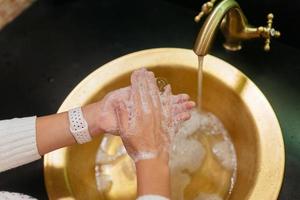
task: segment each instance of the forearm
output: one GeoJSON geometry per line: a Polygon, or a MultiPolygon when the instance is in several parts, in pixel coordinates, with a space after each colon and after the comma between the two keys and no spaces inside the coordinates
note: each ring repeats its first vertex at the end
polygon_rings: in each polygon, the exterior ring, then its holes
{"type": "MultiPolygon", "coordinates": [[[[60,113],[41,117],[37,117],[36,124],[36,137],[38,150],[41,156],[54,150],[67,146],[74,144],[76,142],[70,131],[69,126],[70,126],[67,112],[60,113]]],[[[82,107],[82,110],[84,117],[88,124],[89,131],[92,137],[97,135],[101,131],[97,122],[98,109],[94,109],[98,106],[97,103],[95,103],[82,107]]]]}
{"type": "Polygon", "coordinates": [[[138,196],[148,195],[152,194],[153,195],[160,195],[165,197],[168,198],[170,197],[170,177],[168,163],[165,159],[155,158],[156,159],[142,160],[141,160],[136,163],[137,178],[138,192],[138,196]]]}

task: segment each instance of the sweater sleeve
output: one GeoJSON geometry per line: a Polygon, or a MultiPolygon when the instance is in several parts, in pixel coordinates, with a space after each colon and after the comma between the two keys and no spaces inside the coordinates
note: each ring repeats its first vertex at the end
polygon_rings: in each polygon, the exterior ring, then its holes
{"type": "Polygon", "coordinates": [[[36,140],[36,117],[29,117],[25,118],[16,118],[8,120],[1,120],[0,123],[0,172],[23,165],[36,160],[40,158],[37,147],[36,140]]]}
{"type": "Polygon", "coordinates": [[[138,197],[137,200],[170,200],[168,198],[157,195],[145,195],[138,197]]]}

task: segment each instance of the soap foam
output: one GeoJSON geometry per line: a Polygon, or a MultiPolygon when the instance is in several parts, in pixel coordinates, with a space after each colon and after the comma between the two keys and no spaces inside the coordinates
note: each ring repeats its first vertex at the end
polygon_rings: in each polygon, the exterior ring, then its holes
{"type": "Polygon", "coordinates": [[[112,180],[111,176],[103,174],[99,172],[96,172],[95,176],[96,178],[96,182],[98,191],[105,192],[103,191],[107,191],[111,188],[112,184],[112,180]]]}
{"type": "MultiPolygon", "coordinates": [[[[196,109],[191,112],[191,117],[189,120],[182,123],[178,132],[174,138],[172,139],[170,153],[170,159],[169,164],[171,172],[172,198],[174,200],[184,200],[184,190],[191,180],[191,174],[199,169],[203,163],[206,151],[201,142],[195,137],[204,134],[208,137],[213,137],[220,134],[223,138],[223,141],[215,144],[211,150],[217,158],[221,165],[228,169],[232,170],[236,170],[236,157],[234,147],[231,142],[227,131],[220,120],[216,116],[211,113],[203,112],[198,112],[196,109]]],[[[222,198],[216,194],[212,194],[200,193],[194,200],[222,200],[222,198]]],[[[231,180],[231,188],[233,185],[235,180],[234,171],[231,180]]]]}
{"type": "Polygon", "coordinates": [[[152,159],[157,157],[157,153],[155,152],[144,152],[140,151],[142,152],[138,152],[132,155],[132,157],[135,163],[141,160],[145,160],[152,159]]]}
{"type": "Polygon", "coordinates": [[[219,161],[222,165],[224,167],[227,169],[231,170],[235,169],[236,165],[236,158],[234,149],[233,145],[230,141],[226,140],[215,144],[212,150],[214,154],[219,161]]]}
{"type": "Polygon", "coordinates": [[[96,183],[98,191],[103,192],[108,191],[111,187],[113,183],[112,182],[112,177],[106,173],[111,170],[112,166],[112,163],[118,160],[122,157],[126,155],[126,150],[124,146],[122,145],[117,148],[115,153],[114,154],[110,154],[108,153],[110,142],[115,136],[105,134],[97,151],[95,163],[96,163],[95,168],[95,173],[96,183]]]}
{"type": "Polygon", "coordinates": [[[188,120],[182,123],[179,130],[178,131],[177,135],[184,137],[187,137],[193,134],[198,130],[200,126],[201,116],[196,110],[192,110],[191,113],[191,118],[188,120]]]}
{"type": "Polygon", "coordinates": [[[194,139],[184,137],[176,136],[173,141],[172,148],[170,156],[170,160],[169,165],[172,171],[173,170],[177,170],[182,171],[187,170],[191,173],[197,170],[200,166],[205,155],[205,150],[200,142],[194,139]]]}
{"type": "Polygon", "coordinates": [[[205,154],[205,150],[202,144],[197,140],[191,137],[192,135],[196,133],[200,126],[199,119],[200,121],[200,116],[197,111],[193,110],[191,113],[191,118],[188,120],[182,123],[180,128],[178,132],[172,140],[170,152],[170,158],[169,165],[171,173],[171,193],[172,199],[177,200],[184,200],[184,190],[191,180],[191,177],[189,173],[195,172],[201,165],[203,161],[205,154]]]}
{"type": "Polygon", "coordinates": [[[227,135],[227,132],[222,123],[216,116],[211,113],[207,112],[201,112],[200,114],[199,112],[200,118],[199,123],[200,123],[199,127],[199,131],[209,135],[216,135],[220,134],[227,135]]]}

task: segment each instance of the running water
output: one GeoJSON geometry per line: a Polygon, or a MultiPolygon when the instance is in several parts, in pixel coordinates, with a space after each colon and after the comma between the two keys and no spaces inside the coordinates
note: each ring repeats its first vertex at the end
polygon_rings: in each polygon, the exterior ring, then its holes
{"type": "Polygon", "coordinates": [[[198,86],[197,103],[197,107],[199,111],[201,111],[202,105],[202,91],[203,75],[203,65],[204,57],[202,56],[198,56],[198,84],[197,82],[198,86]]]}

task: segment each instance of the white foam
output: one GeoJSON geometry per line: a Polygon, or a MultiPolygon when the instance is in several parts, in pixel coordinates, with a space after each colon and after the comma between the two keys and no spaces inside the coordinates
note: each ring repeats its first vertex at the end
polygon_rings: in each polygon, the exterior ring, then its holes
{"type": "Polygon", "coordinates": [[[235,151],[233,145],[229,140],[225,140],[215,144],[212,149],[213,152],[216,157],[222,165],[224,167],[230,170],[235,169],[236,165],[236,158],[235,151]]]}
{"type": "Polygon", "coordinates": [[[99,148],[96,155],[96,164],[107,164],[112,162],[116,160],[122,156],[126,154],[126,150],[124,146],[122,145],[119,146],[115,154],[111,155],[107,152],[108,150],[109,140],[114,136],[104,136],[99,148]]]}
{"type": "Polygon", "coordinates": [[[188,120],[182,123],[178,132],[177,135],[185,136],[186,137],[191,135],[195,133],[199,128],[201,119],[199,114],[196,110],[192,110],[194,111],[191,111],[191,118],[188,120]]]}
{"type": "Polygon", "coordinates": [[[106,135],[105,135],[102,140],[97,151],[95,163],[96,163],[95,168],[95,173],[97,189],[102,192],[110,189],[112,184],[112,177],[107,173],[111,170],[112,166],[111,164],[119,159],[125,155],[126,155],[126,150],[124,146],[122,145],[119,146],[114,154],[110,154],[108,153],[109,147],[111,144],[111,140],[116,136],[106,135]]]}
{"type": "Polygon", "coordinates": [[[96,157],[96,163],[99,164],[106,164],[114,160],[115,159],[114,156],[108,154],[101,149],[99,150],[98,151],[96,157]]]}
{"type": "Polygon", "coordinates": [[[135,163],[136,162],[137,162],[141,160],[145,160],[152,159],[157,157],[157,153],[155,152],[145,152],[141,151],[136,153],[132,155],[131,155],[135,163]]]}
{"type": "Polygon", "coordinates": [[[198,140],[188,137],[196,133],[199,126],[199,119],[200,121],[199,114],[195,111],[191,111],[191,119],[183,123],[175,137],[172,140],[170,152],[170,159],[169,164],[171,172],[171,182],[172,200],[184,200],[184,190],[190,182],[191,178],[187,172],[192,173],[196,171],[201,165],[203,161],[205,154],[205,150],[202,144],[198,140]]]}
{"type": "Polygon", "coordinates": [[[95,178],[96,176],[96,179],[97,189],[102,192],[107,191],[111,188],[112,184],[112,180],[111,176],[99,173],[96,173],[95,178]]]}
{"type": "Polygon", "coordinates": [[[176,136],[173,141],[171,153],[169,167],[170,165],[171,170],[180,170],[182,171],[187,170],[192,173],[193,172],[197,170],[200,166],[205,155],[205,150],[200,142],[194,139],[184,137],[176,136]]]}
{"type": "MultiPolygon", "coordinates": [[[[184,189],[190,182],[191,176],[187,173],[192,173],[201,167],[206,153],[204,147],[198,140],[194,139],[197,134],[204,134],[210,137],[222,134],[224,141],[216,144],[212,150],[215,155],[223,166],[229,169],[236,169],[236,159],[234,147],[229,138],[228,134],[221,121],[216,116],[211,113],[201,112],[194,110],[191,113],[191,119],[183,123],[175,137],[172,140],[170,152],[170,159],[169,164],[171,172],[172,196],[172,200],[184,200],[184,189]]],[[[212,194],[200,193],[195,200],[222,200],[222,198],[216,194],[212,194]]]]}
{"type": "Polygon", "coordinates": [[[122,171],[126,177],[128,179],[132,181],[132,180],[136,180],[136,170],[134,162],[130,159],[125,160],[127,161],[122,162],[122,166],[121,167],[122,171]]]}
{"type": "Polygon", "coordinates": [[[211,113],[207,112],[201,112],[200,115],[200,121],[199,119],[200,124],[199,127],[200,131],[208,135],[212,135],[225,134],[227,135],[227,132],[222,123],[216,116],[211,113]]]}

